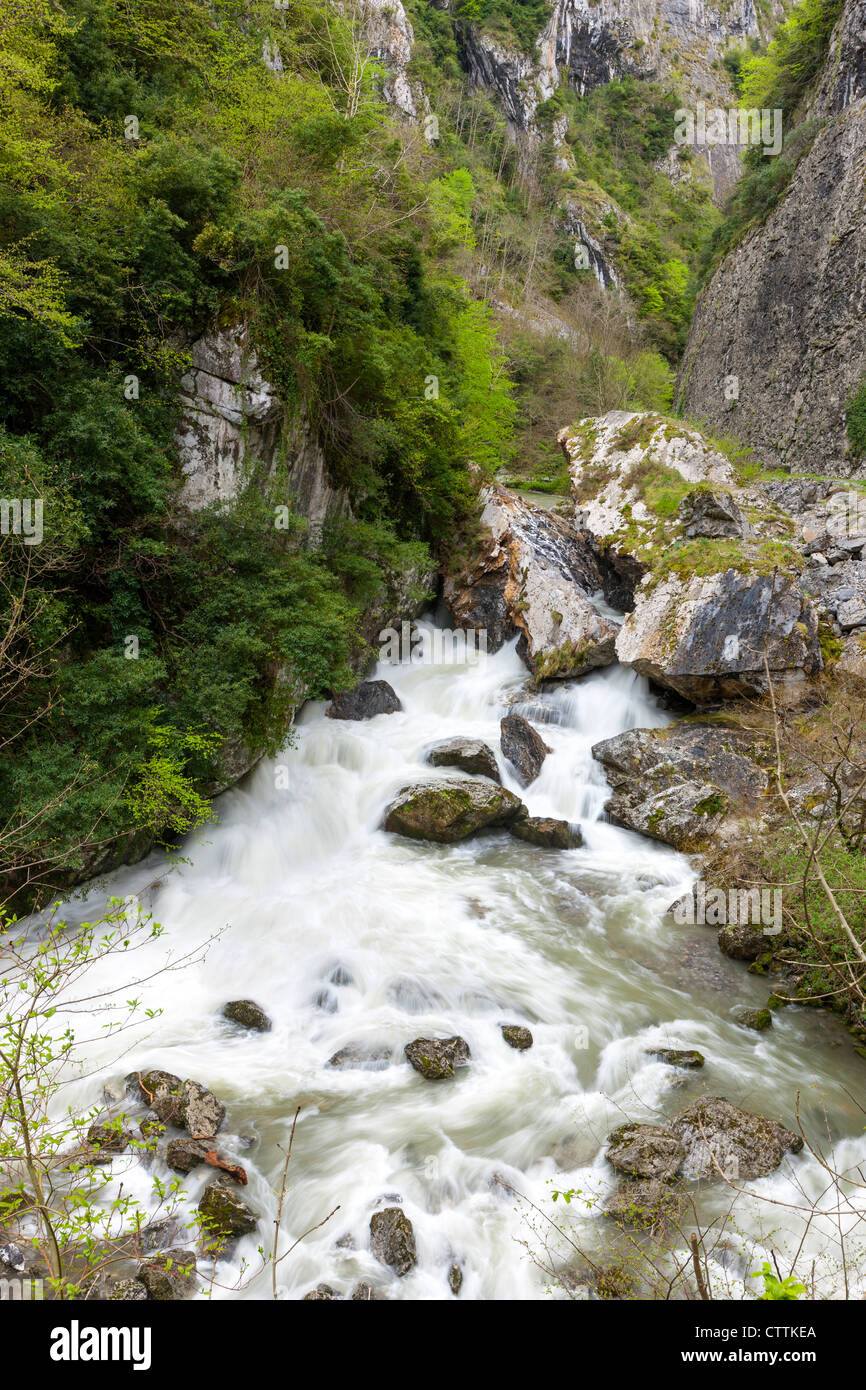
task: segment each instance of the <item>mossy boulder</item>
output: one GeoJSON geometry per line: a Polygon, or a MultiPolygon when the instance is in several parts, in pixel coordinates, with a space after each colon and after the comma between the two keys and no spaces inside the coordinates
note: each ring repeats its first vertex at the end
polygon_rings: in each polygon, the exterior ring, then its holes
{"type": "Polygon", "coordinates": [[[688,1179],[720,1177],[719,1171],[731,1180],[749,1180],[765,1176],[777,1169],[787,1153],[800,1153],[804,1140],[776,1121],[741,1109],[721,1097],[710,1097],[693,1103],[674,1117],[667,1127],[685,1149],[686,1155],[681,1174],[688,1179]]]}
{"type": "Polygon", "coordinates": [[[194,1292],[196,1285],[196,1257],[193,1251],[181,1249],[173,1249],[164,1252],[139,1266],[136,1279],[144,1286],[148,1299],[155,1301],[177,1301],[188,1297],[194,1292]]]}
{"type": "Polygon", "coordinates": [[[531,1031],[524,1026],[513,1024],[499,1026],[504,1040],[511,1047],[518,1050],[526,1050],[533,1046],[533,1037],[531,1031]]]}
{"type": "Polygon", "coordinates": [[[223,1006],[222,1015],[231,1022],[247,1030],[263,1032],[270,1031],[272,1026],[271,1021],[263,1009],[253,1001],[245,999],[231,1001],[223,1006]]]}
{"type": "Polygon", "coordinates": [[[467,780],[437,781],[409,786],[402,789],[386,811],[384,825],[385,830],[413,839],[447,843],[459,841],[483,830],[507,826],[527,813],[522,801],[512,793],[486,779],[467,780]]]}
{"type": "Polygon", "coordinates": [[[658,1235],[677,1221],[685,1212],[687,1196],[678,1188],[663,1180],[631,1180],[621,1182],[607,1198],[604,1207],[605,1214],[623,1228],[633,1228],[648,1233],[658,1235]]]}
{"type": "Polygon", "coordinates": [[[619,1172],[633,1179],[668,1181],[675,1176],[685,1158],[685,1151],[681,1143],[664,1127],[637,1123],[625,1123],[610,1134],[606,1154],[608,1161],[619,1172]]]}
{"type": "Polygon", "coordinates": [[[685,1050],[665,1048],[656,1048],[647,1050],[647,1055],[654,1057],[669,1065],[685,1069],[699,1069],[705,1065],[705,1058],[698,1050],[685,1050]]]}
{"type": "Polygon", "coordinates": [[[451,1078],[457,1068],[467,1065],[471,1056],[469,1046],[462,1037],[454,1036],[443,1039],[419,1038],[407,1044],[404,1049],[405,1057],[417,1071],[428,1080],[437,1080],[451,1078]]]}
{"type": "Polygon", "coordinates": [[[216,1179],[205,1190],[199,1202],[198,1213],[203,1229],[207,1235],[221,1243],[249,1234],[255,1229],[259,1219],[227,1179],[216,1179]]]}
{"type": "Polygon", "coordinates": [[[399,1207],[391,1207],[374,1213],[370,1222],[371,1252],[381,1263],[389,1267],[401,1278],[409,1273],[416,1263],[417,1253],[414,1231],[411,1221],[399,1207]]]}
{"type": "Polygon", "coordinates": [[[757,1031],[763,1031],[771,1027],[773,1022],[771,1010],[767,1008],[759,1009],[752,1009],[743,1007],[735,1011],[734,1017],[741,1026],[757,1031]]]}

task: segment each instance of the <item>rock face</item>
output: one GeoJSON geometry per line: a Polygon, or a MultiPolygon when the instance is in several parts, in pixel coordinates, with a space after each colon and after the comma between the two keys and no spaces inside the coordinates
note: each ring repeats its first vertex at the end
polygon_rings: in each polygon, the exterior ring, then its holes
{"type": "Polygon", "coordinates": [[[378,1260],[389,1267],[401,1278],[409,1273],[416,1263],[417,1253],[413,1225],[400,1207],[391,1207],[374,1213],[370,1220],[371,1251],[378,1260]]]}
{"type": "Polygon", "coordinates": [[[523,787],[536,780],[541,770],[545,757],[551,750],[538,733],[521,714],[511,713],[500,721],[502,755],[514,766],[523,787]]]}
{"type": "Polygon", "coordinates": [[[380,714],[390,714],[401,710],[402,706],[395,692],[387,682],[380,680],[362,682],[352,689],[339,693],[325,712],[328,718],[358,721],[370,719],[380,714]]]}
{"type": "Polygon", "coordinates": [[[248,1030],[264,1032],[270,1031],[272,1025],[270,1020],[260,1006],[249,1000],[237,1000],[227,1003],[222,1010],[223,1016],[232,1022],[248,1030]]]}
{"type": "Polygon", "coordinates": [[[355,0],[370,54],[382,63],[385,71],[383,94],[390,105],[405,118],[418,118],[429,106],[421,84],[410,77],[408,69],[412,55],[414,33],[401,0],[355,0]]]}
{"type": "Polygon", "coordinates": [[[193,511],[213,503],[234,501],[245,482],[249,459],[271,469],[282,452],[290,461],[288,487],[299,514],[317,528],[328,517],[349,512],[347,496],[330,487],[324,457],[304,422],[291,422],[273,387],[263,378],[245,326],[239,326],[204,334],[190,349],[192,366],[181,382],[183,416],[176,442],[184,478],[179,504],[193,511]]]}
{"type": "Polygon", "coordinates": [[[484,829],[507,826],[526,813],[523,803],[511,792],[486,780],[433,781],[404,788],[386,811],[384,829],[413,839],[449,843],[461,840],[484,829]]]}
{"type": "Polygon", "coordinates": [[[438,767],[453,767],[475,776],[486,776],[497,783],[501,781],[495,754],[489,746],[480,740],[455,738],[440,742],[428,751],[427,760],[431,765],[438,767]]]}
{"type": "Polygon", "coordinates": [[[691,853],[711,843],[736,843],[746,823],[753,830],[761,814],[768,784],[767,774],[754,759],[761,749],[751,734],[718,726],[685,722],[662,729],[629,731],[595,745],[592,752],[604,769],[614,793],[605,807],[613,823],[639,832],[691,853]]]}
{"type": "Polygon", "coordinates": [[[561,431],[559,439],[569,461],[577,519],[611,569],[632,581],[631,609],[615,641],[619,661],[697,704],[766,692],[765,657],[780,701],[795,702],[807,692],[808,680],[823,668],[816,609],[803,587],[806,558],[793,544],[797,523],[758,489],[738,485],[729,461],[693,428],[651,413],[612,412],[561,431]]]}
{"type": "Polygon", "coordinates": [[[767,464],[804,472],[865,476],[866,460],[852,453],[846,430],[846,403],[866,375],[866,223],[861,200],[866,169],[866,0],[847,0],[833,35],[807,118],[822,125],[799,163],[786,193],[764,222],[731,250],[700,296],[679,376],[678,396],[686,412],[753,445],[767,464]],[[726,400],[725,381],[737,377],[738,399],[726,400]]]}
{"type": "Polygon", "coordinates": [[[507,639],[519,633],[518,651],[536,678],[573,677],[613,661],[617,626],[600,614],[588,596],[604,588],[601,566],[584,537],[565,520],[545,510],[529,506],[507,489],[494,484],[482,494],[481,526],[489,533],[471,563],[458,576],[446,576],[442,597],[458,627],[487,631],[487,651],[496,652],[507,639]]]}
{"type": "Polygon", "coordinates": [[[428,1080],[437,1080],[450,1078],[454,1075],[455,1069],[467,1065],[470,1058],[469,1045],[459,1035],[444,1039],[419,1038],[405,1045],[404,1052],[411,1065],[428,1080]]]}

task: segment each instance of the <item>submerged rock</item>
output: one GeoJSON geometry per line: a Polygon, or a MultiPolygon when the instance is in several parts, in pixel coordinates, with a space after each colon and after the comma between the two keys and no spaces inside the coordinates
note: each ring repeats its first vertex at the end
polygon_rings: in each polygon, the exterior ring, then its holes
{"type": "Polygon", "coordinates": [[[328,718],[357,721],[367,720],[382,714],[388,714],[402,710],[402,704],[390,684],[381,680],[362,682],[353,689],[342,692],[336,697],[325,712],[328,718]]]}
{"type": "Polygon", "coordinates": [[[415,1265],[417,1258],[416,1243],[412,1223],[400,1207],[391,1207],[374,1213],[370,1220],[371,1251],[379,1261],[389,1267],[400,1277],[405,1276],[415,1265]]]}
{"type": "Polygon", "coordinates": [[[488,780],[456,780],[431,782],[409,786],[401,790],[386,812],[384,826],[386,830],[414,839],[450,843],[463,839],[484,829],[505,826],[526,813],[522,801],[512,793],[488,780]]]}
{"type": "Polygon", "coordinates": [[[685,1050],[664,1048],[647,1049],[647,1055],[658,1059],[669,1065],[687,1069],[699,1069],[705,1065],[705,1058],[698,1050],[685,1050]]]}
{"type": "Polygon", "coordinates": [[[427,762],[436,767],[453,767],[475,776],[485,776],[498,783],[501,781],[495,754],[487,744],[479,740],[456,738],[437,743],[428,751],[427,762]]]}
{"type": "Polygon", "coordinates": [[[444,1039],[420,1038],[407,1044],[404,1049],[405,1055],[413,1067],[427,1079],[432,1080],[445,1079],[453,1076],[456,1068],[467,1065],[471,1055],[469,1047],[465,1040],[457,1035],[444,1039]]]}
{"type": "Polygon", "coordinates": [[[499,1025],[504,1041],[510,1046],[518,1050],[525,1050],[533,1046],[533,1037],[531,1031],[523,1025],[499,1025]]]}
{"type": "Polygon", "coordinates": [[[340,1069],[356,1069],[383,1070],[390,1064],[392,1057],[392,1048],[384,1046],[380,1047],[358,1043],[350,1043],[332,1055],[327,1064],[328,1066],[340,1069]]]}
{"type": "Polygon", "coordinates": [[[567,821],[552,818],[534,817],[526,817],[512,822],[510,828],[511,834],[520,839],[540,847],[562,850],[578,848],[583,845],[583,837],[579,828],[572,828],[567,821]]]}
{"type": "Polygon", "coordinates": [[[230,1021],[244,1028],[254,1031],[266,1032],[271,1030],[272,1024],[270,1019],[261,1007],[251,1000],[235,1000],[224,1005],[222,1012],[223,1016],[230,1021]]]}
{"type": "Polygon", "coordinates": [[[521,714],[510,713],[501,720],[501,747],[504,756],[515,768],[522,785],[526,786],[538,777],[545,758],[551,750],[538,733],[521,714]]]}

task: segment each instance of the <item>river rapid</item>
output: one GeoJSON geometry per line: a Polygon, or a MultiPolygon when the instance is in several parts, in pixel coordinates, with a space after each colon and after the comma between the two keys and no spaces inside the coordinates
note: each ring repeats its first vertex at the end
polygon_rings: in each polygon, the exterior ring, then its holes
{"type": "MultiPolygon", "coordinates": [[[[217,801],[218,820],[183,848],[189,862],[167,873],[157,855],[112,877],[110,893],[135,896],[167,933],[135,957],[135,973],[143,978],[171,949],[177,956],[223,928],[203,963],[156,978],[136,991],[161,1013],[120,1063],[109,1039],[88,1049],[92,1072],[63,1097],[81,1105],[98,1101],[106,1084],[119,1097],[125,1071],[157,1066],[208,1085],[229,1109],[219,1151],[249,1172],[244,1197],[260,1216],[260,1228],[218,1270],[212,1298],[269,1298],[272,1282],[255,1249],[270,1244],[285,1147],[296,1107],[301,1107],[290,1170],[280,1250],[340,1207],[279,1266],[279,1296],[297,1299],[322,1281],[344,1296],[364,1280],[392,1299],[449,1299],[448,1270],[461,1266],[461,1299],[530,1300],[551,1296],[551,1281],[537,1259],[580,1263],[539,1211],[567,1225],[577,1243],[604,1262],[620,1238],[599,1208],[617,1179],[603,1158],[605,1136],[619,1123],[667,1116],[701,1094],[718,1095],[793,1126],[797,1095],[803,1124],[846,1169],[866,1159],[863,1118],[850,1096],[862,1096],[863,1062],[834,1018],[803,1007],[778,1011],[772,1029],[759,1035],[733,1021],[736,1005],[763,1006],[769,985],[719,953],[713,929],[676,925],[665,910],[694,882],[695,870],[685,857],[602,819],[608,789],[590,746],[626,729],[667,723],[645,681],[617,666],[527,695],[527,673],[511,644],[476,665],[381,665],[374,675],[393,684],[404,709],[360,723],[327,719],[321,703],[304,707],[291,746],[217,801]],[[498,832],[451,846],[410,842],[380,829],[384,809],[401,786],[433,776],[461,777],[424,763],[429,744],[454,735],[480,738],[499,751],[499,720],[509,707],[528,714],[552,749],[536,782],[523,791],[499,754],[503,784],[522,795],[530,811],[580,824],[584,847],[562,852],[540,849],[498,832]],[[369,1221],[375,1208],[399,1203],[414,1224],[419,1262],[407,1277],[396,1279],[369,1251],[369,1221]],[[429,1083],[404,1062],[401,1050],[413,1037],[463,1035],[472,1060],[451,1082],[429,1083]],[[270,1033],[243,1033],[220,1018],[223,1003],[253,998],[273,1020],[270,1033]],[[392,1048],[393,1063],[369,1069],[329,1068],[329,1057],[352,1042],[392,1048]],[[661,1045],[701,1050],[707,1061],[702,1071],[678,1071],[647,1054],[661,1045]],[[532,1049],[516,1052],[501,1038],[502,1023],[524,1023],[533,1033],[532,1049]],[[551,1193],[573,1188],[585,1195],[567,1207],[551,1193]]],[[[716,1297],[753,1297],[766,1248],[794,1252],[804,1234],[803,1206],[837,1207],[825,1172],[807,1150],[747,1189],[709,1263],[716,1297]]],[[[839,1221],[819,1215],[808,1228],[798,1269],[813,1262],[818,1296],[842,1297],[839,1221]]],[[[150,1206],[152,1170],[120,1158],[113,1176],[150,1206]]],[[[731,1191],[716,1182],[695,1192],[702,1223],[724,1218],[731,1191]]],[[[134,961],[120,957],[97,968],[102,983],[125,984],[134,961]]],[[[92,917],[105,888],[69,906],[67,921],[92,917]]],[[[213,1171],[199,1168],[183,1181],[190,1208],[213,1171]]],[[[849,1297],[866,1289],[855,1269],[849,1297]]]]}

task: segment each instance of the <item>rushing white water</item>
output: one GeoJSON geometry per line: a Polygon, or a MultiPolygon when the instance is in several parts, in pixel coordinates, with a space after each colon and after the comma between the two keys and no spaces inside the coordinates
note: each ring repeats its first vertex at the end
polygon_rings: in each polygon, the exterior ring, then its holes
{"type": "MultiPolygon", "coordinates": [[[[543,1298],[548,1282],[520,1242],[538,1248],[524,1207],[500,1179],[553,1215],[552,1188],[578,1188],[603,1196],[615,1180],[603,1157],[605,1135],[619,1122],[667,1115],[705,1091],[793,1123],[796,1093],[807,1125],[828,1119],[846,1166],[866,1158],[861,1117],[845,1091],[860,1089],[863,1063],[833,1019],[802,1008],[781,1012],[769,1034],[749,1032],[732,1021],[735,1004],[764,1004],[768,986],[719,954],[711,930],[674,926],[664,911],[695,877],[685,857],[599,819],[608,791],[590,745],[625,729],[666,723],[643,681],[619,667],[551,687],[522,706],[553,748],[536,783],[521,793],[531,812],[580,823],[586,844],[573,852],[544,851],[499,833],[451,846],[409,842],[381,830],[382,812],[400,786],[432,776],[461,776],[425,764],[428,745],[451,735],[477,736],[499,750],[499,720],[528,679],[512,644],[480,666],[386,666],[377,672],[397,689],[404,710],[363,723],[328,720],[321,704],[304,708],[293,746],[218,801],[219,821],[186,850],[192,863],[163,877],[151,904],[176,954],[220,928],[226,929],[202,963],[136,991],[163,1011],[152,1030],[119,1067],[107,1039],[101,1054],[112,1085],[131,1067],[161,1067],[211,1086],[230,1111],[219,1149],[250,1173],[245,1197],[261,1216],[260,1232],[244,1243],[221,1281],[230,1285],[243,1257],[257,1267],[256,1245],[269,1242],[291,1116],[301,1106],[283,1222],[284,1248],[339,1204],[340,1210],[279,1266],[283,1297],[298,1298],[322,1280],[344,1294],[364,1279],[398,1299],[448,1298],[447,1268],[458,1261],[464,1276],[461,1299],[543,1298]],[[398,1199],[415,1226],[419,1259],[411,1275],[397,1280],[369,1254],[370,1212],[398,1199]],[[472,1061],[452,1082],[428,1083],[401,1059],[406,1041],[460,1033],[470,1044],[472,1061]],[[390,1046],[395,1061],[379,1069],[331,1069],[327,1059],[350,1042],[390,1046]],[[219,1018],[222,1003],[252,997],[274,1021],[267,1034],[242,1034],[219,1018]],[[649,1046],[699,1047],[708,1060],[703,1072],[680,1073],[646,1055],[649,1046]],[[535,1045],[523,1053],[506,1046],[499,1029],[506,1021],[530,1026],[535,1045]]],[[[803,1220],[795,1211],[746,1199],[714,1269],[740,1298],[760,1260],[750,1247],[773,1230],[776,1245],[799,1241],[803,1220]]],[[[751,1189],[785,1202],[816,1201],[827,1178],[807,1152],[751,1189]]],[[[830,1292],[838,1232],[816,1223],[806,1242],[830,1292]]],[[[597,1248],[613,1229],[598,1209],[569,1209],[584,1242],[597,1248]]],[[[114,877],[112,893],[137,892],[159,872],[156,858],[114,877]]],[[[151,1174],[119,1159],[124,1184],[147,1201],[151,1174]]],[[[231,1293],[217,1286],[214,1297],[270,1297],[269,1272],[231,1293]]],[[[719,1216],[729,1193],[715,1185],[698,1194],[701,1215],[719,1216]]],[[[213,1171],[199,1168],[184,1182],[192,1205],[213,1171]]],[[[160,941],[135,962],[141,977],[165,952],[160,941]]],[[[132,964],[122,958],[100,970],[117,983],[132,964]]],[[[77,1083],[80,1104],[99,1097],[93,1078],[77,1083]]],[[[500,756],[504,785],[521,790],[500,756]]]]}

